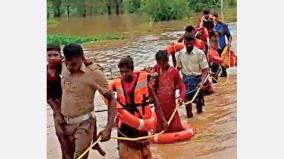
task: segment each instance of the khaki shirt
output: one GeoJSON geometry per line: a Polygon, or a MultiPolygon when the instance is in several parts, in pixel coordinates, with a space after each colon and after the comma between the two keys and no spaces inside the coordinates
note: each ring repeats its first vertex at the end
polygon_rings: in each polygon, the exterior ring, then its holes
{"type": "Polygon", "coordinates": [[[177,67],[181,68],[181,72],[186,75],[197,76],[202,74],[202,69],[206,69],[209,68],[205,53],[201,50],[195,47],[194,47],[191,53],[189,55],[187,52],[185,47],[183,50],[181,50],[177,55],[177,67]]]}
{"type": "Polygon", "coordinates": [[[62,90],[62,99],[61,106],[62,114],[66,117],[70,118],[79,116],[85,114],[94,110],[94,99],[95,93],[97,90],[102,94],[106,94],[109,90],[108,83],[106,78],[103,73],[100,69],[100,67],[95,64],[92,64],[87,67],[83,63],[80,69],[82,72],[74,73],[69,72],[65,65],[62,70],[62,78],[61,82],[62,90]]]}

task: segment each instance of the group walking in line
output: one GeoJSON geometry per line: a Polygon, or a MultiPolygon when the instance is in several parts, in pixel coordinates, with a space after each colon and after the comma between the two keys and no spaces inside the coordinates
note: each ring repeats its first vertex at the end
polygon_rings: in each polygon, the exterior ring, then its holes
{"type": "MultiPolygon", "coordinates": [[[[82,47],[77,44],[69,44],[64,46],[62,56],[60,46],[53,44],[47,44],[47,102],[53,110],[53,117],[57,137],[61,146],[62,158],[67,159],[88,158],[88,153],[82,156],[83,152],[94,142],[100,138],[100,142],[105,142],[111,139],[111,132],[114,125],[117,126],[117,136],[127,138],[137,138],[147,136],[152,133],[158,133],[171,134],[183,132],[184,139],[189,139],[194,133],[191,128],[187,126],[182,122],[178,112],[174,110],[179,106],[185,104],[186,113],[188,118],[194,117],[193,109],[194,105],[198,114],[203,113],[206,102],[203,96],[212,94],[214,92],[212,84],[217,82],[219,76],[226,77],[227,75],[226,68],[223,64],[224,60],[221,56],[225,48],[231,48],[232,37],[227,24],[218,20],[218,14],[215,13],[211,14],[208,10],[204,10],[203,14],[197,26],[189,25],[185,27],[185,32],[177,41],[170,44],[164,49],[158,50],[155,54],[156,64],[145,71],[146,70],[135,70],[135,62],[132,57],[128,56],[121,59],[117,65],[120,73],[120,77],[108,82],[101,67],[85,57],[82,47]],[[108,109],[107,120],[105,128],[97,134],[96,117],[94,99],[97,90],[102,95],[108,109]],[[209,75],[213,77],[213,80],[207,80],[209,75]],[[176,90],[180,92],[176,98],[176,90]],[[171,56],[173,64],[169,62],[171,56]],[[193,100],[193,103],[187,102],[193,100]],[[151,109],[153,104],[154,109],[151,109]]],[[[152,159],[152,154],[150,148],[151,139],[146,139],[134,141],[128,140],[118,140],[117,145],[120,159],[152,159]]],[[[106,154],[98,142],[92,148],[104,156],[106,154]]],[[[167,140],[172,137],[169,135],[163,139],[158,136],[153,136],[153,142],[167,140]]]]}

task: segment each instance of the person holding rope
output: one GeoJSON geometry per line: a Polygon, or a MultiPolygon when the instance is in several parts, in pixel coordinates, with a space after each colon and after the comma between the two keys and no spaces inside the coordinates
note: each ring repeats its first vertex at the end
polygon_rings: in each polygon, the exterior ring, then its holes
{"type": "Polygon", "coordinates": [[[217,50],[218,48],[218,34],[214,31],[213,31],[209,33],[210,40],[210,44],[208,52],[208,59],[211,70],[211,73],[213,77],[213,83],[217,83],[218,77],[221,70],[221,68],[220,67],[223,62],[223,61],[219,54],[217,50]]]}
{"type": "MultiPolygon", "coordinates": [[[[68,146],[67,137],[64,133],[64,124],[65,124],[63,116],[61,112],[61,98],[62,94],[61,81],[62,61],[63,57],[60,52],[61,48],[58,44],[47,44],[47,63],[48,61],[47,68],[47,103],[49,104],[53,111],[54,124],[56,133],[57,136],[61,147],[62,157],[63,159],[68,158],[68,146]]],[[[102,149],[99,144],[96,144],[93,148],[93,149],[98,151],[101,155],[105,155],[105,153],[102,149]]],[[[84,64],[87,66],[91,65],[92,61],[89,59],[84,59],[84,64]]],[[[97,136],[96,131],[94,131],[94,140],[96,140],[97,136]]]]}
{"type": "MultiPolygon", "coordinates": [[[[223,51],[226,46],[230,47],[231,46],[232,38],[230,31],[228,27],[228,25],[223,22],[219,21],[217,12],[216,14],[215,12],[213,15],[214,24],[215,24],[214,30],[218,33],[219,37],[218,38],[218,50],[217,50],[220,56],[222,56],[221,55],[223,51]],[[226,43],[226,39],[227,37],[227,41],[226,43]]],[[[222,70],[221,77],[227,77],[227,75],[226,68],[222,66],[222,70]]]]}
{"type": "Polygon", "coordinates": [[[64,133],[64,131],[63,127],[64,121],[63,117],[61,113],[61,97],[62,93],[61,86],[61,80],[60,76],[62,68],[62,61],[61,63],[62,57],[60,51],[61,50],[59,45],[53,44],[48,44],[47,47],[47,63],[48,61],[47,68],[47,102],[52,109],[53,111],[53,117],[55,129],[56,134],[59,141],[62,155],[63,159],[67,158],[65,156],[68,146],[64,133]]]}
{"type": "MultiPolygon", "coordinates": [[[[186,34],[190,35],[194,37],[194,47],[198,48],[199,49],[200,49],[205,52],[206,56],[207,55],[208,49],[208,44],[206,43],[202,40],[195,37],[197,31],[193,26],[189,25],[187,26],[186,26],[184,35],[181,36],[178,40],[178,42],[182,42],[184,41],[184,37],[186,34]]],[[[204,95],[209,95],[213,93],[214,92],[213,89],[211,80],[207,80],[205,84],[206,88],[205,86],[203,90],[204,95]]],[[[205,23],[204,21],[204,24],[208,24],[206,23],[210,21],[206,21],[205,23]]],[[[211,30],[212,31],[214,27],[214,23],[213,26],[211,30]]]]}
{"type": "MultiPolygon", "coordinates": [[[[62,78],[61,83],[62,89],[61,112],[63,116],[64,121],[64,134],[67,136],[68,148],[67,154],[65,154],[65,159],[77,159],[90,145],[94,137],[94,132],[96,128],[95,124],[96,120],[94,109],[94,96],[97,90],[107,99],[109,103],[108,112],[108,119],[107,124],[105,129],[99,133],[100,138],[100,142],[109,141],[113,124],[116,113],[115,104],[115,99],[111,91],[108,86],[106,78],[99,67],[95,64],[85,65],[85,59],[83,51],[80,45],[74,44],[69,44],[64,47],[63,51],[65,59],[65,64],[62,70],[62,78]]],[[[88,159],[88,153],[81,158],[83,159],[88,159]]]]}
{"type": "MultiPolygon", "coordinates": [[[[168,125],[162,112],[160,104],[149,82],[150,78],[146,72],[142,71],[134,72],[134,64],[132,59],[129,55],[119,61],[118,65],[121,75],[121,77],[113,81],[110,86],[113,91],[117,92],[117,104],[121,105],[124,109],[136,117],[141,119],[142,118],[144,119],[147,115],[145,112],[151,111],[149,103],[149,96],[152,95],[154,100],[156,113],[160,118],[162,123],[161,124],[163,129],[167,129],[168,125]]],[[[151,159],[152,156],[148,139],[136,141],[118,140],[118,146],[120,159],[151,159]]],[[[136,128],[129,126],[124,122],[118,118],[118,137],[134,138],[148,135],[148,131],[141,131],[136,128]]]]}
{"type": "MultiPolygon", "coordinates": [[[[192,99],[196,91],[196,88],[203,88],[204,83],[206,76],[207,76],[209,67],[207,59],[205,53],[201,50],[195,47],[194,46],[194,38],[192,35],[186,34],[184,37],[184,41],[185,49],[181,50],[177,56],[177,68],[182,71],[181,72],[183,77],[183,82],[185,86],[186,90],[186,100],[189,101],[192,99]]],[[[203,92],[201,90],[200,92],[194,101],[196,105],[197,113],[202,113],[202,106],[204,106],[205,105],[203,92]]],[[[188,118],[193,117],[192,109],[192,105],[191,103],[187,105],[186,104],[186,108],[187,116],[188,118]]]]}
{"type": "MultiPolygon", "coordinates": [[[[180,76],[178,69],[174,67],[169,64],[169,57],[167,56],[167,52],[163,50],[159,50],[156,54],[156,59],[157,63],[158,64],[153,67],[153,72],[157,73],[158,74],[158,78],[156,79],[154,87],[157,97],[160,102],[164,116],[168,122],[170,118],[174,111],[176,107],[176,97],[175,99],[176,88],[180,89],[179,90],[180,97],[178,99],[178,104],[182,104],[185,98],[185,87],[180,76]]],[[[178,112],[176,112],[166,132],[176,132],[184,130],[178,112]]],[[[162,131],[162,127],[160,124],[157,124],[156,132],[160,132],[162,131]]],[[[163,119],[157,118],[158,122],[159,123],[163,119]]]]}

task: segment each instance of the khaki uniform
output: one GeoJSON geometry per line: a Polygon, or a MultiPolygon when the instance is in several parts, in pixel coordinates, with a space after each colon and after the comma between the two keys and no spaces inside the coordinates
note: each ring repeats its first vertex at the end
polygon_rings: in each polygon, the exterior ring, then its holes
{"type": "MultiPolygon", "coordinates": [[[[78,158],[90,145],[92,141],[93,137],[95,118],[94,114],[90,113],[94,111],[94,97],[97,90],[102,94],[109,92],[108,83],[103,73],[100,69],[100,67],[95,64],[90,65],[86,67],[83,63],[79,72],[73,73],[69,72],[65,66],[62,71],[62,78],[61,82],[62,90],[62,96],[61,109],[66,123],[64,131],[68,139],[69,145],[68,152],[65,156],[66,159],[78,158]],[[88,115],[86,120],[74,123],[75,119],[88,115]]],[[[89,157],[86,154],[84,158],[89,157]]]]}

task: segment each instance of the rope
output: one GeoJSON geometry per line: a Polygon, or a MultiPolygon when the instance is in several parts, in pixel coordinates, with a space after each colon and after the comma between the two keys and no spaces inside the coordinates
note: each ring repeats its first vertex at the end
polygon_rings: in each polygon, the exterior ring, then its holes
{"type": "MultiPolygon", "coordinates": [[[[230,75],[228,74],[227,73],[226,81],[220,85],[222,85],[222,86],[226,85],[229,81],[229,79],[230,75]]],[[[230,68],[230,55],[231,57],[230,52],[230,47],[229,50],[229,55],[228,56],[229,60],[228,58],[229,66],[227,69],[230,68]]],[[[212,76],[213,79],[217,81],[219,81],[214,77],[212,76]]],[[[218,71],[216,72],[218,73],[218,71]]],[[[218,70],[219,70],[219,69],[218,68],[218,70]]],[[[219,74],[217,74],[217,75],[218,75],[219,74]]]]}
{"type": "MultiPolygon", "coordinates": [[[[229,74],[227,74],[226,81],[222,84],[221,85],[223,86],[227,84],[229,80],[229,74]]],[[[219,79],[217,79],[213,76],[211,76],[212,79],[216,81],[219,81],[219,79]]]]}
{"type": "MultiPolygon", "coordinates": [[[[164,130],[158,133],[146,136],[139,137],[135,138],[121,137],[111,137],[111,139],[121,140],[134,141],[142,140],[152,138],[150,137],[154,137],[162,134],[165,132],[164,130]]],[[[185,105],[186,105],[193,102],[197,96],[199,92],[201,89],[202,88],[198,88],[195,94],[191,100],[187,102],[180,105],[177,105],[170,118],[168,122],[166,123],[170,124],[175,114],[180,106],[185,105]]],[[[91,148],[99,142],[100,142],[101,138],[101,136],[99,136],[99,138],[86,149],[77,159],[81,159],[90,149],[91,151],[91,148]]],[[[211,74],[208,74],[205,79],[203,83],[204,84],[208,79],[210,75],[211,74]]]]}
{"type": "Polygon", "coordinates": [[[100,135],[99,138],[86,149],[77,159],[81,159],[84,155],[90,151],[93,146],[95,146],[99,141],[100,143],[101,137],[100,135]]]}
{"type": "MultiPolygon", "coordinates": [[[[222,86],[226,85],[228,83],[229,79],[229,74],[227,74],[227,77],[225,83],[222,84],[222,86]]],[[[230,68],[230,53],[231,55],[230,51],[230,47],[228,48],[229,52],[229,57],[228,55],[229,61],[228,60],[229,63],[229,67],[227,68],[230,68]]]]}
{"type": "MultiPolygon", "coordinates": [[[[157,136],[165,132],[164,131],[164,130],[156,134],[145,136],[134,138],[118,137],[112,137],[112,139],[125,140],[132,141],[136,141],[150,138],[151,137],[157,136]]],[[[193,99],[189,101],[180,105],[177,105],[170,118],[168,122],[166,123],[170,124],[175,114],[180,106],[185,105],[186,105],[193,102],[197,96],[199,92],[201,89],[202,88],[198,88],[193,98],[191,98],[193,99]]],[[[210,75],[208,74],[205,79],[204,82],[205,83],[208,79],[210,75]]]]}

